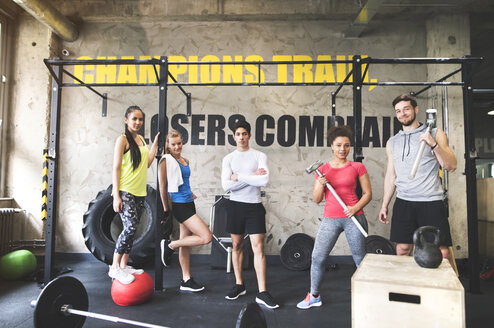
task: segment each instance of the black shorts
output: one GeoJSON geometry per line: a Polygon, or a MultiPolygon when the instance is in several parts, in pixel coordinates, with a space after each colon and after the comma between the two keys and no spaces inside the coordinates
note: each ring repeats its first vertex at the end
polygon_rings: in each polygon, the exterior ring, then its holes
{"type": "Polygon", "coordinates": [[[233,234],[262,234],[266,233],[265,216],[266,211],[262,203],[247,203],[232,201],[230,201],[227,207],[227,215],[226,232],[233,234]]]}
{"type": "Polygon", "coordinates": [[[413,235],[416,229],[422,226],[434,226],[440,229],[441,234],[440,243],[441,246],[452,246],[452,241],[448,219],[446,213],[445,203],[442,200],[426,202],[416,201],[408,201],[396,198],[393,208],[393,213],[391,223],[391,233],[390,240],[398,243],[413,244],[413,235]]]}
{"type": "Polygon", "coordinates": [[[184,203],[178,203],[172,202],[172,211],[173,215],[178,222],[182,223],[184,222],[191,217],[196,214],[196,210],[194,202],[184,203]]]}

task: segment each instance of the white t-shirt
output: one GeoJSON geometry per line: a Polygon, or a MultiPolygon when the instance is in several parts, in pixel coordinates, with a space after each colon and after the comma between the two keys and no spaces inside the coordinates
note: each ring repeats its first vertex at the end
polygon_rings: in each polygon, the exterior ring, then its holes
{"type": "Polygon", "coordinates": [[[222,173],[221,177],[223,190],[231,192],[230,196],[230,200],[247,203],[261,203],[260,187],[265,187],[269,180],[269,171],[267,165],[267,158],[265,154],[259,151],[252,149],[243,152],[236,150],[224,157],[222,164],[222,173]],[[266,169],[267,174],[263,175],[253,175],[260,168],[266,169]],[[238,174],[238,181],[229,180],[232,174],[238,174]]]}

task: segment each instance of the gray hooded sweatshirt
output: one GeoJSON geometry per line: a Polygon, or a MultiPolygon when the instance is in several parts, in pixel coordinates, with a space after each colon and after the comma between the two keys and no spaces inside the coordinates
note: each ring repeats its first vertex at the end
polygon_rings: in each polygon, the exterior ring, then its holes
{"type": "MultiPolygon", "coordinates": [[[[396,177],[395,185],[398,198],[409,201],[434,201],[443,199],[443,192],[439,175],[439,170],[440,166],[438,161],[431,149],[427,144],[414,179],[410,180],[409,177],[414,162],[420,146],[419,136],[424,133],[426,129],[426,125],[420,125],[417,129],[410,131],[401,131],[389,139],[390,148],[392,153],[396,177]]],[[[436,135],[437,129],[432,129],[431,134],[433,137],[436,135]]]]}

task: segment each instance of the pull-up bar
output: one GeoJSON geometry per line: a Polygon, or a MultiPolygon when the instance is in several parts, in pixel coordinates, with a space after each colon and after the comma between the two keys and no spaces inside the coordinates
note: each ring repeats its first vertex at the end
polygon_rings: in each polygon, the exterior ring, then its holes
{"type": "MultiPolygon", "coordinates": [[[[160,132],[160,138],[165,136],[167,128],[165,124],[168,86],[178,86],[187,98],[187,114],[191,114],[190,95],[181,86],[339,86],[338,92],[343,85],[351,85],[353,92],[354,133],[354,158],[358,161],[363,160],[361,139],[362,111],[362,86],[406,86],[425,85],[462,86],[463,96],[465,140],[465,161],[468,231],[468,244],[470,275],[470,291],[476,293],[480,292],[478,260],[478,237],[477,202],[475,166],[475,149],[472,114],[472,63],[481,61],[482,57],[442,58],[381,58],[361,57],[357,55],[350,60],[300,61],[279,61],[203,62],[168,62],[168,57],[163,56],[159,58],[147,59],[64,60],[56,59],[45,59],[44,62],[53,78],[52,87],[49,148],[53,156],[49,158],[49,175],[54,178],[49,179],[48,186],[45,269],[45,284],[51,279],[55,240],[56,217],[55,212],[57,197],[57,167],[59,123],[59,117],[61,106],[61,91],[63,87],[87,87],[105,100],[107,94],[102,94],[89,87],[98,86],[114,87],[135,86],[159,86],[159,96],[158,128],[160,132]],[[363,82],[370,64],[461,64],[461,68],[450,74],[450,77],[460,71],[462,72],[461,82],[443,82],[448,76],[435,82],[363,82]],[[64,66],[87,65],[119,65],[117,64],[136,65],[153,65],[157,83],[81,83],[81,79],[75,79],[78,83],[63,83],[61,74],[67,74],[74,79],[73,75],[64,70],[64,66]],[[352,64],[352,71],[343,82],[319,82],[315,83],[301,82],[282,83],[278,82],[261,82],[261,65],[300,65],[302,64],[352,64]],[[258,83],[188,83],[180,82],[169,72],[169,65],[258,65],[258,83]],[[173,82],[168,82],[168,78],[158,78],[169,75],[173,82]],[[367,66],[362,75],[362,65],[367,66]],[[352,82],[348,82],[350,76],[353,76],[352,82]],[[159,74],[156,68],[159,64],[159,74]]],[[[161,263],[159,252],[155,252],[155,289],[162,289],[163,280],[161,263]]],[[[164,213],[157,193],[157,215],[161,217],[164,213]]],[[[158,219],[156,230],[156,249],[159,248],[159,233],[161,226],[158,219]]]]}

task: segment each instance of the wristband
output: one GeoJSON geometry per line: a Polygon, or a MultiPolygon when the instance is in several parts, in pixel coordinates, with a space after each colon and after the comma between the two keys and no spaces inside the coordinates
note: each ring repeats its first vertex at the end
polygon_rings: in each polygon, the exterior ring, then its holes
{"type": "Polygon", "coordinates": [[[431,146],[431,151],[435,149],[437,147],[438,143],[436,141],[436,143],[432,148],[431,146]]]}

